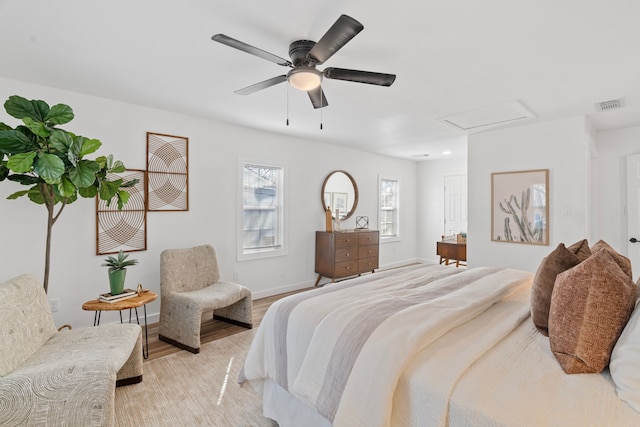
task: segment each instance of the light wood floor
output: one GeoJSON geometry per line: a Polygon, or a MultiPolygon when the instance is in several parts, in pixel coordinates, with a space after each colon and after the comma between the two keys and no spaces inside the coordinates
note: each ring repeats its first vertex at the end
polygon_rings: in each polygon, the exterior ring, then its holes
{"type": "MultiPolygon", "coordinates": [[[[247,331],[248,329],[217,320],[212,320],[210,314],[206,320],[203,319],[201,331],[201,343],[203,344],[221,338],[242,332],[247,331]]],[[[155,359],[180,351],[185,351],[158,339],[158,323],[152,323],[148,327],[149,356],[147,361],[155,359]]],[[[265,313],[272,303],[286,296],[307,290],[303,290],[277,295],[265,298],[259,299],[253,301],[253,329],[257,328],[263,318],[265,313]]]]}

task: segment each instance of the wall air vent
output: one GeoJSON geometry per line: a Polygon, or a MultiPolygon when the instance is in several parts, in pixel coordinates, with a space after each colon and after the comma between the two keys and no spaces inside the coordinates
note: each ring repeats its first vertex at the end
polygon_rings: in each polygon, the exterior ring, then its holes
{"type": "Polygon", "coordinates": [[[615,110],[619,109],[623,107],[624,107],[624,103],[623,99],[615,99],[613,100],[612,100],[596,103],[596,110],[600,112],[615,110]]]}
{"type": "Polygon", "coordinates": [[[485,107],[448,116],[437,119],[447,125],[463,131],[470,132],[478,131],[507,124],[518,121],[534,118],[534,114],[518,101],[514,101],[486,107],[485,107]]]}

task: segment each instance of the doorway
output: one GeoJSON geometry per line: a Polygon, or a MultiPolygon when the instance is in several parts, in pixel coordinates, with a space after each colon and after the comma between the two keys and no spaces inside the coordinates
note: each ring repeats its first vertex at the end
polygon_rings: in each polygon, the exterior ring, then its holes
{"type": "Polygon", "coordinates": [[[467,174],[463,175],[449,175],[444,177],[444,223],[443,234],[448,236],[467,232],[467,180],[467,174]]]}
{"type": "Polygon", "coordinates": [[[640,265],[640,154],[627,155],[627,199],[628,215],[627,234],[626,238],[627,242],[627,253],[632,265],[636,267],[634,281],[638,279],[638,275],[637,270],[640,265]],[[637,242],[631,242],[634,238],[637,242]]]}

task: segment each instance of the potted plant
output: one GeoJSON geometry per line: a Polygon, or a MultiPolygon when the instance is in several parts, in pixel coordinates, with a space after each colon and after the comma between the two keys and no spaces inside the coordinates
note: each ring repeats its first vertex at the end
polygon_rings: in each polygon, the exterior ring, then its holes
{"type": "Polygon", "coordinates": [[[121,294],[124,290],[124,284],[126,276],[126,267],[134,265],[138,263],[138,260],[132,259],[128,259],[129,255],[120,250],[118,254],[117,258],[112,256],[107,257],[102,265],[103,266],[109,267],[108,272],[110,287],[110,293],[113,295],[121,294]]]}
{"type": "Polygon", "coordinates": [[[99,140],[87,138],[62,129],[58,126],[69,122],[75,117],[72,109],[64,104],[49,105],[41,100],[30,100],[13,95],[4,103],[7,114],[23,122],[14,128],[0,121],[0,182],[7,180],[29,187],[28,189],[11,194],[7,199],[16,199],[25,195],[34,203],[45,206],[47,214],[44,281],[43,285],[46,293],[48,289],[52,229],[66,205],[73,203],[80,197],[87,198],[98,197],[109,204],[116,198],[119,210],[127,202],[130,196],[126,189],[136,184],[138,180],[125,182],[121,179],[110,180],[107,174],[125,172],[125,165],[111,156],[99,156],[94,161],[84,157],[97,151],[102,144],[99,140]]]}

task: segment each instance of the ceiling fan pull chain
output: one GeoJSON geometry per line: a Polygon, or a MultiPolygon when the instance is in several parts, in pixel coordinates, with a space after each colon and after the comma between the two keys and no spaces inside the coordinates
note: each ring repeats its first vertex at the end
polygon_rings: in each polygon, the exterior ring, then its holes
{"type": "Polygon", "coordinates": [[[289,86],[287,83],[286,88],[286,126],[289,126],[289,86]]]}
{"type": "Polygon", "coordinates": [[[322,84],[320,84],[320,130],[324,129],[323,128],[323,107],[322,109],[323,101],[323,97],[322,84]]]}

